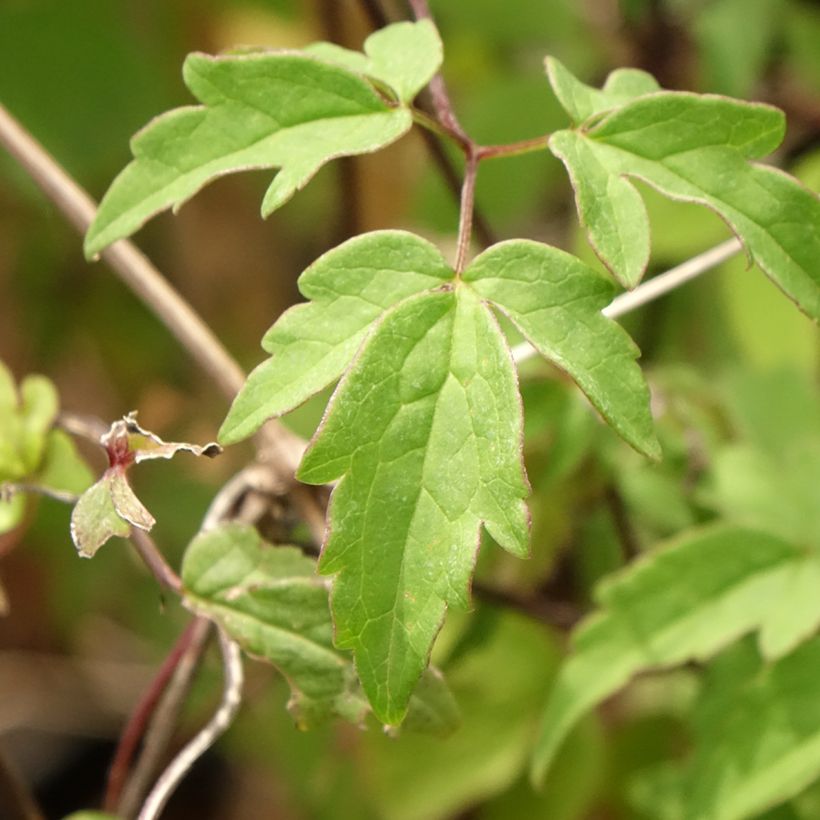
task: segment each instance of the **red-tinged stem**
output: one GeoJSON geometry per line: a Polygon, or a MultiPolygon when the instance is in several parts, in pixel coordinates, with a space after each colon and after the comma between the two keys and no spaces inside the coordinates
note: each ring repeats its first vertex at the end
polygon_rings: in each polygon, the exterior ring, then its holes
{"type": "Polygon", "coordinates": [[[132,760],[158,703],[181,659],[190,648],[197,630],[201,628],[197,626],[198,619],[194,619],[188,624],[167,656],[147,689],[137,704],[123,731],[113,760],[109,772],[104,802],[104,810],[112,813],[117,810],[132,760]]]}
{"type": "Polygon", "coordinates": [[[476,150],[478,160],[499,158],[516,156],[537,151],[545,150],[547,148],[550,135],[548,134],[534,138],[503,144],[483,146],[479,146],[476,150]]]}

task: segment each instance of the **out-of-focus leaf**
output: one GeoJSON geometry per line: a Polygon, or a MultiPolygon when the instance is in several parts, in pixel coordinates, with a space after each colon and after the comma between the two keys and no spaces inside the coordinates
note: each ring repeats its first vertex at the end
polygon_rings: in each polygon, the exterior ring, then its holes
{"type": "MultiPolygon", "coordinates": [[[[132,234],[153,215],[169,207],[179,207],[212,179],[231,172],[253,168],[280,168],[263,199],[262,214],[267,215],[287,201],[312,178],[323,164],[336,157],[372,152],[398,139],[410,128],[413,118],[405,105],[389,106],[365,79],[348,70],[296,51],[217,56],[190,54],[182,70],[186,84],[203,105],[177,109],[157,118],[132,140],[133,162],[118,176],[103,199],[85,240],[86,255],[92,257],[115,240],[132,234]]],[[[429,21],[386,28],[369,38],[370,69],[398,84],[396,93],[402,99],[412,95],[437,69],[441,59],[441,46],[429,21]]]]}
{"type": "MultiPolygon", "coordinates": [[[[533,761],[533,778],[541,780],[561,743],[580,715],[623,687],[638,671],[671,667],[690,659],[704,660],[741,636],[758,628],[769,629],[768,646],[772,647],[771,629],[780,624],[791,633],[780,647],[788,646],[794,639],[794,621],[781,619],[777,608],[788,605],[789,579],[804,557],[802,550],[772,536],[740,529],[722,528],[692,533],[658,549],[603,583],[595,593],[600,609],[580,627],[574,638],[574,652],[561,670],[546,707],[533,761]]],[[[813,603],[808,614],[817,613],[813,603]]]]}
{"type": "Polygon", "coordinates": [[[41,376],[28,376],[21,382],[19,396],[11,374],[0,361],[0,481],[21,479],[31,474],[38,468],[45,448],[47,436],[57,414],[58,402],[56,390],[50,381],[41,376]]]}
{"type": "Polygon", "coordinates": [[[557,649],[541,626],[512,612],[499,612],[492,620],[486,638],[463,651],[446,664],[445,671],[463,714],[463,724],[448,739],[442,740],[415,735],[404,735],[397,741],[371,732],[363,738],[363,763],[368,790],[379,817],[385,820],[443,820],[511,786],[524,770],[535,717],[557,659],[557,649]],[[499,685],[500,670],[504,670],[504,686],[499,685]]]}
{"type": "Polygon", "coordinates": [[[701,55],[702,77],[701,84],[705,90],[740,97],[748,96],[760,80],[771,47],[779,35],[786,4],[785,0],[718,0],[698,9],[694,22],[694,30],[701,55]]]}
{"type": "Polygon", "coordinates": [[[818,488],[820,484],[820,440],[795,442],[777,458],[749,445],[741,444],[727,446],[716,455],[710,477],[700,496],[704,502],[717,509],[728,519],[740,524],[775,534],[808,547],[820,548],[820,505],[818,501],[818,488]]]}
{"type": "Polygon", "coordinates": [[[61,430],[56,429],[51,431],[47,439],[41,466],[36,477],[37,484],[49,489],[78,494],[87,489],[93,481],[93,476],[86,462],[79,454],[71,438],[61,430]]]}
{"type": "Polygon", "coordinates": [[[746,820],[796,795],[820,776],[820,701],[817,697],[816,682],[820,673],[820,639],[814,638],[774,664],[750,668],[746,663],[723,665],[718,674],[707,676],[707,685],[695,715],[695,753],[682,783],[686,793],[684,820],[746,820]]]}

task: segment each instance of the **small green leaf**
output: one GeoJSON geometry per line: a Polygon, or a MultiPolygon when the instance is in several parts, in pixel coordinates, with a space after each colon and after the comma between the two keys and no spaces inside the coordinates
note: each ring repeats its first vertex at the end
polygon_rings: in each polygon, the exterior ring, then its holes
{"type": "MultiPolygon", "coordinates": [[[[532,772],[535,780],[543,778],[564,738],[580,716],[625,685],[634,675],[643,670],[665,668],[691,660],[704,660],[749,631],[763,628],[768,648],[782,649],[800,639],[801,627],[779,613],[794,577],[793,572],[805,562],[803,551],[774,537],[741,529],[723,528],[690,534],[651,553],[599,587],[596,597],[601,608],[580,627],[574,638],[574,650],[561,671],[547,704],[534,755],[532,772]]],[[[803,614],[817,608],[813,604],[803,614]]]]}
{"type": "Polygon", "coordinates": [[[546,57],[545,64],[550,83],[557,98],[575,124],[579,124],[600,113],[618,107],[637,98],[661,90],[653,76],[639,69],[625,68],[618,69],[610,73],[602,90],[587,85],[578,80],[560,61],[553,57],[546,57]]]}
{"type": "MultiPolygon", "coordinates": [[[[316,562],[295,548],[266,544],[252,526],[230,523],[196,537],[189,546],[182,564],[182,577],[187,602],[192,609],[216,620],[246,652],[275,664],[289,682],[293,694],[289,707],[300,726],[308,727],[335,715],[359,723],[368,707],[361,694],[350,656],[333,648],[327,582],[316,575],[316,562]]],[[[458,710],[440,674],[430,670],[412,703],[406,727],[434,733],[448,733],[458,724],[458,710]]]]}
{"type": "Polygon", "coordinates": [[[348,366],[373,323],[392,305],[413,294],[439,286],[454,275],[434,245],[409,233],[398,231],[378,231],[354,238],[323,255],[300,276],[299,289],[311,303],[296,306],[285,312],[264,337],[263,346],[273,356],[252,372],[233,404],[219,434],[219,440],[226,444],[234,443],[252,434],[269,418],[288,412],[337,379],[348,366]]]}
{"type": "MultiPolygon", "coordinates": [[[[112,497],[111,482],[115,479],[110,472],[84,492],[73,509],[71,519],[71,537],[81,557],[93,557],[101,546],[113,536],[127,538],[132,525],[119,514],[112,497]]],[[[125,482],[124,476],[120,473],[120,481],[125,482]]],[[[124,492],[119,492],[120,497],[124,496],[124,492]]]]}
{"type": "Polygon", "coordinates": [[[45,377],[34,375],[26,377],[21,383],[19,396],[10,372],[0,361],[0,481],[26,478],[36,471],[40,464],[46,445],[46,439],[58,412],[58,397],[53,384],[45,377]]]}
{"type": "Polygon", "coordinates": [[[747,103],[723,97],[676,92],[658,92],[635,99],[603,115],[585,129],[555,132],[550,139],[551,150],[566,164],[575,190],[579,212],[591,243],[603,262],[626,287],[633,287],[643,275],[648,233],[641,209],[635,212],[637,193],[627,193],[628,177],[639,178],[670,198],[704,204],[717,212],[743,241],[755,262],[809,317],[820,320],[820,273],[815,262],[820,255],[820,198],[783,172],[748,162],[771,153],[782,141],[785,126],[782,112],[769,106],[747,103]]]}
{"type": "Polygon", "coordinates": [[[305,53],[375,80],[389,87],[401,102],[410,103],[416,95],[430,80],[438,70],[443,58],[442,44],[435,26],[429,19],[416,22],[403,22],[394,24],[375,32],[365,41],[363,54],[326,42],[312,44],[304,49],[305,53]]]}
{"type": "Polygon", "coordinates": [[[686,793],[684,820],[744,820],[795,796],[820,776],[820,700],[817,696],[817,681],[820,674],[820,639],[814,638],[775,664],[748,669],[748,664],[735,664],[707,677],[707,687],[695,713],[695,753],[684,782],[686,793]]]}
{"type": "Polygon", "coordinates": [[[638,349],[620,326],[602,315],[601,311],[611,300],[614,289],[607,279],[572,256],[549,246],[526,240],[513,240],[495,245],[476,258],[464,274],[464,278],[481,296],[490,300],[506,313],[539,352],[571,376],[613,428],[636,449],[656,459],[660,454],[649,407],[649,392],[635,359],[638,349]]]}
{"type": "Polygon", "coordinates": [[[527,553],[526,481],[521,460],[521,411],[510,354],[491,313],[466,286],[410,297],[387,313],[340,384],[323,423],[302,462],[298,477],[312,484],[339,480],[331,501],[328,534],[320,563],[322,573],[335,573],[332,598],[337,647],[353,649],[360,679],[377,717],[389,725],[403,719],[413,689],[426,665],[432,642],[441,625],[447,605],[466,606],[481,523],[501,546],[520,556],[527,553]]]}
{"type": "Polygon", "coordinates": [[[265,217],[287,201],[312,178],[322,165],[334,158],[371,152],[390,144],[409,130],[413,120],[407,107],[388,104],[365,79],[350,70],[366,71],[393,88],[400,101],[409,101],[440,67],[442,47],[431,23],[399,23],[374,34],[367,42],[368,58],[341,57],[343,50],[320,48],[314,54],[293,52],[257,52],[216,57],[192,53],[182,69],[186,85],[203,105],[176,109],[157,118],[132,139],[133,162],[113,181],[86,236],[85,251],[89,259],[116,240],[132,234],[152,216],[169,207],[178,208],[206,184],[221,175],[241,170],[281,168],[265,195],[261,210],[265,217]]]}

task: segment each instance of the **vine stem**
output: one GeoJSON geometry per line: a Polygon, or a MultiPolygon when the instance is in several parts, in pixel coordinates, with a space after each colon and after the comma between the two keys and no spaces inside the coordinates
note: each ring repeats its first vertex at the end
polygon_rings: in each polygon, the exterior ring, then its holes
{"type": "Polygon", "coordinates": [[[177,717],[189,693],[212,629],[211,621],[203,617],[197,617],[192,621],[191,628],[192,632],[187,649],[180,655],[159,701],[155,703],[150,720],[144,730],[144,739],[141,752],[133,771],[123,788],[116,810],[118,815],[127,818],[133,818],[138,812],[144,796],[170,741],[177,722],[177,717]]]}
{"type": "MultiPolygon", "coordinates": [[[[738,239],[732,238],[647,281],[633,290],[618,296],[601,312],[609,318],[614,319],[624,315],[676,289],[687,282],[711,270],[734,256],[742,250],[742,244],[738,239]]],[[[536,355],[537,351],[527,341],[514,347],[512,353],[515,362],[520,363],[536,355]]]]}
{"type": "Polygon", "coordinates": [[[198,631],[197,620],[193,619],[181,634],[171,651],[166,657],[148,688],[142,696],[124,729],[109,771],[106,792],[103,805],[104,811],[115,812],[118,808],[132,759],[154,711],[183,657],[189,650],[198,631]]]}
{"type": "Polygon", "coordinates": [[[167,561],[151,536],[140,528],[132,527],[129,539],[143,562],[149,569],[160,584],[181,595],[182,583],[180,578],[167,561]]]}
{"type": "Polygon", "coordinates": [[[179,753],[159,778],[143,804],[137,820],[156,820],[175,789],[193,765],[215,742],[230,726],[240,706],[244,676],[239,647],[222,630],[218,629],[219,643],[223,661],[223,668],[225,681],[222,699],[218,708],[209,722],[179,753]]]}

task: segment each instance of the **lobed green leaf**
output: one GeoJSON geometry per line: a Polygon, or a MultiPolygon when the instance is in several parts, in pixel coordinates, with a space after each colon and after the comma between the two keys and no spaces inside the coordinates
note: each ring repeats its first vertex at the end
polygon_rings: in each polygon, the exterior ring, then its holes
{"type": "MultiPolygon", "coordinates": [[[[202,105],[176,109],[157,118],[131,140],[134,159],[112,183],[84,240],[86,256],[93,257],[114,241],[131,234],[155,214],[172,206],[176,209],[214,178],[238,170],[280,168],[263,199],[262,212],[265,217],[299,191],[330,159],[375,151],[398,139],[411,127],[412,117],[406,106],[387,103],[366,79],[351,71],[353,64],[391,86],[400,101],[409,101],[436,71],[441,61],[441,45],[430,22],[398,24],[376,33],[367,41],[369,60],[346,59],[344,67],[298,52],[256,52],[215,57],[192,53],[185,62],[183,74],[186,85],[202,105]]],[[[327,58],[326,51],[318,50],[318,57],[327,58]]]]}
{"type": "Polygon", "coordinates": [[[636,449],[653,458],[660,457],[660,448],[654,433],[647,386],[635,361],[639,351],[627,334],[615,323],[602,315],[601,311],[611,300],[614,290],[609,281],[576,258],[550,246],[526,240],[512,240],[494,246],[478,256],[464,273],[464,279],[483,297],[490,300],[506,313],[539,352],[570,375],[613,428],[636,449]]]}
{"type": "Polygon", "coordinates": [[[521,460],[521,413],[514,370],[505,342],[490,312],[467,287],[410,297],[387,313],[335,392],[329,413],[304,457],[298,476],[311,484],[339,480],[331,501],[329,532],[319,566],[323,573],[337,573],[331,598],[338,646],[354,650],[359,677],[378,718],[391,725],[401,722],[414,687],[425,666],[448,604],[466,607],[481,523],[504,548],[523,556],[527,551],[526,481],[521,460]]]}
{"type": "Polygon", "coordinates": [[[331,43],[324,42],[313,44],[304,49],[305,53],[375,80],[391,89],[401,102],[409,103],[437,72],[443,59],[442,44],[435,25],[429,19],[416,22],[402,22],[393,24],[370,35],[364,43],[364,53],[353,51],[331,43]]]}
{"type": "MultiPolygon", "coordinates": [[[[699,203],[715,210],[742,240],[754,261],[810,318],[820,319],[820,270],[815,262],[820,255],[820,198],[780,171],[748,162],[772,152],[781,142],[785,128],[783,113],[771,107],[716,96],[674,92],[660,92],[638,97],[606,113],[583,129],[557,132],[550,138],[550,148],[568,169],[575,191],[579,213],[593,248],[617,279],[628,288],[637,284],[645,270],[649,241],[648,222],[628,177],[639,178],[671,198],[699,203]]],[[[566,100],[568,80],[563,74],[550,73],[556,95],[566,100]]]]}
{"type": "Polygon", "coordinates": [[[639,69],[629,68],[620,68],[610,73],[602,89],[598,89],[581,82],[555,57],[546,57],[545,66],[550,83],[558,100],[575,124],[580,124],[597,114],[618,107],[639,97],[661,90],[653,75],[639,69]]]}
{"type": "Polygon", "coordinates": [[[378,231],[354,238],[323,255],[299,277],[299,290],[311,303],[295,306],[284,313],[264,337],[263,346],[272,356],[253,371],[235,400],[220,430],[219,438],[224,444],[234,443],[252,434],[268,419],[288,412],[339,378],[350,363],[372,325],[390,306],[415,293],[436,287],[452,278],[453,273],[436,248],[421,238],[402,231],[378,231]]]}

